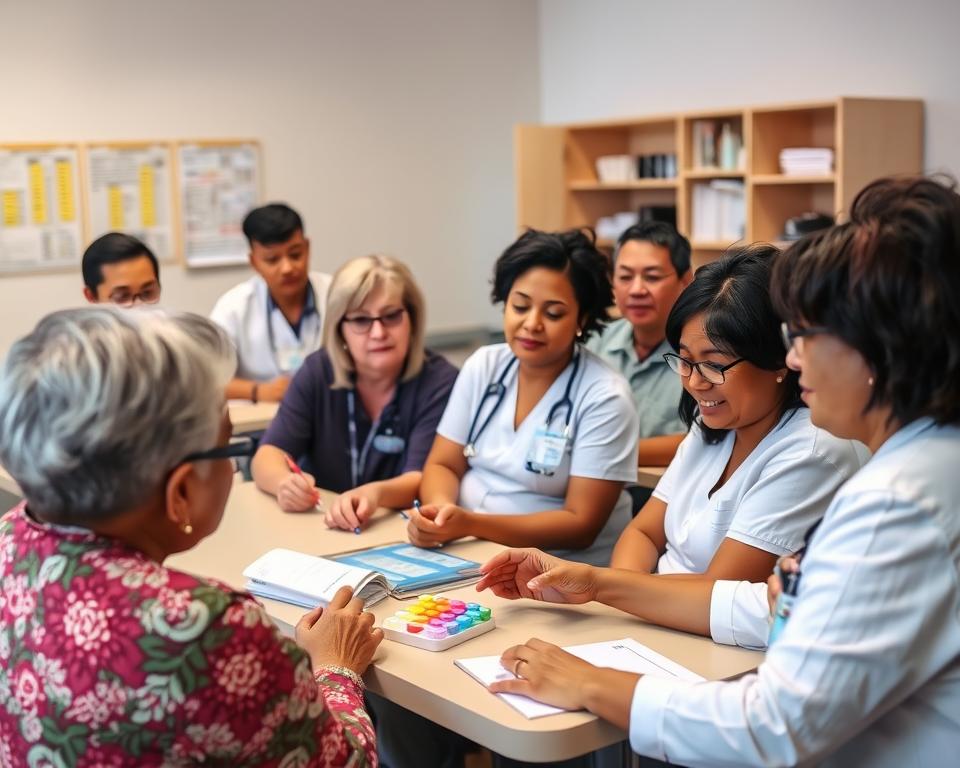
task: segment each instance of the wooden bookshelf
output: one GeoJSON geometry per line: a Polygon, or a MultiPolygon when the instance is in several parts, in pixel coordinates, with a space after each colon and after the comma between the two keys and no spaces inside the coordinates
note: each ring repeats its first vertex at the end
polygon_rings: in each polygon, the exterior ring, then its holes
{"type": "MultiPolygon", "coordinates": [[[[519,125],[515,131],[517,226],[554,230],[584,226],[595,227],[599,218],[648,206],[676,206],[678,228],[688,236],[692,229],[695,186],[717,180],[744,181],[746,223],[742,238],[710,238],[692,243],[695,267],[715,258],[734,242],[780,241],[786,219],[812,210],[842,217],[858,191],[869,181],[885,175],[921,172],[923,151],[923,104],[920,100],[841,97],[834,100],[709,110],[568,125],[519,125]],[[606,155],[639,155],[664,154],[676,155],[676,177],[603,182],[597,176],[597,158],[606,155]],[[740,137],[743,148],[735,167],[695,167],[694,126],[699,120],[713,120],[718,129],[726,121],[740,137]],[[834,151],[834,170],[828,175],[784,175],[779,167],[779,153],[786,147],[828,147],[834,151]]],[[[612,248],[612,240],[600,241],[601,247],[612,248]]]]}

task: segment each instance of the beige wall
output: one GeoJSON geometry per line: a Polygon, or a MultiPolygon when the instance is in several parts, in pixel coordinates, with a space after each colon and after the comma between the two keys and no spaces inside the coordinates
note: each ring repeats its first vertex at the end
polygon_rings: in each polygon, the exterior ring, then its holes
{"type": "Polygon", "coordinates": [[[791,2],[765,0],[541,0],[541,117],[551,123],[683,110],[849,96],[898,96],[922,98],[926,103],[926,168],[960,174],[960,49],[955,42],[960,25],[960,3],[955,0],[814,0],[791,2]]]}
{"type": "MultiPolygon", "coordinates": [[[[348,257],[380,249],[410,263],[428,296],[431,331],[489,325],[496,317],[487,300],[491,261],[514,236],[512,124],[539,119],[538,26],[536,0],[486,0],[479,2],[368,0],[163,0],[0,0],[0,141],[250,136],[263,141],[266,198],[286,200],[302,213],[312,243],[313,267],[331,271],[348,257]]],[[[46,312],[81,301],[78,273],[20,277],[0,276],[0,356],[46,312]]],[[[189,271],[173,264],[162,269],[165,305],[206,313],[220,293],[246,276],[245,268],[189,271]]]]}

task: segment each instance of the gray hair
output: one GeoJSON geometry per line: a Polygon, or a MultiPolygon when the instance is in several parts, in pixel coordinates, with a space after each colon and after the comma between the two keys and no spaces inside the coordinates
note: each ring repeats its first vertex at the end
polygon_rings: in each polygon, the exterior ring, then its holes
{"type": "Polygon", "coordinates": [[[47,521],[74,525],[109,518],[134,508],[159,487],[166,474],[190,453],[214,447],[222,417],[224,389],[235,369],[235,354],[229,340],[213,323],[196,315],[147,309],[123,310],[99,306],[53,313],[42,319],[32,332],[12,346],[0,377],[0,462],[17,481],[31,507],[47,521]]]}

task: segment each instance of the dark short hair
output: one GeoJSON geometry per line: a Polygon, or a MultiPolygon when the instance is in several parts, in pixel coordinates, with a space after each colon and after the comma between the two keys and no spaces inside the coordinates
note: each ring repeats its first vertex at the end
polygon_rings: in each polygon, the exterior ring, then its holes
{"type": "Polygon", "coordinates": [[[621,248],[626,242],[633,241],[647,242],[666,248],[669,253],[671,262],[678,275],[682,277],[689,271],[691,264],[691,246],[687,238],[682,235],[672,224],[666,222],[652,221],[631,226],[621,234],[617,241],[613,260],[615,266],[617,257],[621,248]]]}
{"type": "Polygon", "coordinates": [[[263,245],[272,245],[286,242],[298,231],[303,231],[303,224],[300,215],[286,204],[282,203],[272,203],[254,209],[247,214],[242,223],[243,232],[251,246],[255,241],[263,245]]]}
{"type": "MultiPolygon", "coordinates": [[[[786,352],[779,329],[780,320],[772,304],[769,287],[772,262],[779,251],[773,245],[756,244],[728,250],[716,261],[699,267],[691,283],[680,295],[669,314],[666,327],[666,337],[673,348],[678,352],[683,328],[693,317],[702,314],[706,335],[717,348],[736,358],[743,358],[757,368],[773,371],[786,368],[786,352]]],[[[789,369],[784,380],[780,415],[804,406],[800,397],[799,374],[789,369]]],[[[688,428],[698,417],[697,401],[684,389],[678,413],[688,428]]],[[[707,444],[721,442],[728,431],[709,428],[697,420],[707,444]]]]}
{"type": "Polygon", "coordinates": [[[95,293],[98,287],[104,280],[102,268],[104,264],[110,264],[146,256],[152,264],[156,278],[159,283],[159,266],[156,257],[147,245],[137,238],[121,232],[110,232],[94,240],[84,252],[81,266],[84,285],[95,293]]]}
{"type": "Polygon", "coordinates": [[[554,233],[528,229],[498,257],[494,270],[492,297],[494,303],[505,302],[516,279],[532,268],[541,267],[562,272],[568,275],[578,303],[581,334],[577,341],[585,341],[593,331],[598,330],[609,320],[608,307],[613,304],[610,263],[604,255],[596,249],[594,231],[576,229],[554,233]]]}
{"type": "Polygon", "coordinates": [[[772,292],[776,308],[792,325],[822,325],[862,355],[873,374],[874,386],[867,408],[890,406],[892,418],[904,425],[921,417],[931,417],[940,425],[960,422],[960,199],[953,178],[904,177],[879,179],[866,186],[853,201],[848,221],[812,235],[792,245],[777,261],[773,271],[772,292]]]}

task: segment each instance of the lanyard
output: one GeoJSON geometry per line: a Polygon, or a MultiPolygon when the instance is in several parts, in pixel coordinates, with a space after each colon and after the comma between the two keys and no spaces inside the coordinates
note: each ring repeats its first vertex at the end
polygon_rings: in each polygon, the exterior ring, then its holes
{"type": "MultiPolygon", "coordinates": [[[[355,488],[360,485],[360,475],[365,467],[369,451],[374,441],[378,431],[381,419],[377,419],[372,425],[363,446],[358,453],[355,399],[354,390],[350,389],[347,393],[348,417],[348,428],[350,447],[352,487],[355,488]]],[[[384,410],[391,408],[389,403],[384,410]]]]}
{"type": "MultiPolygon", "coordinates": [[[[274,362],[281,374],[288,373],[278,358],[278,350],[276,344],[272,321],[272,311],[270,299],[268,294],[266,320],[268,341],[271,352],[272,358],[274,362]]],[[[318,317],[318,321],[313,331],[310,344],[306,349],[311,352],[318,347],[319,336],[320,332],[319,312],[314,309],[318,317]]],[[[298,351],[303,352],[304,345],[298,334],[298,351]]],[[[300,327],[302,332],[306,316],[301,316],[301,320],[300,327]]]]}
{"type": "MultiPolygon", "coordinates": [[[[464,457],[471,458],[477,455],[476,443],[501,405],[506,393],[505,381],[508,374],[518,359],[514,356],[510,360],[497,380],[489,384],[486,388],[473,418],[463,451],[464,457]],[[482,414],[485,403],[489,397],[495,397],[495,403],[478,430],[477,426],[482,414]]],[[[569,432],[569,426],[572,415],[573,405],[571,397],[572,387],[579,369],[580,361],[580,352],[574,351],[573,366],[565,388],[563,397],[550,408],[546,422],[547,427],[552,422],[560,409],[566,408],[566,416],[564,428],[565,433],[569,432]]]]}

